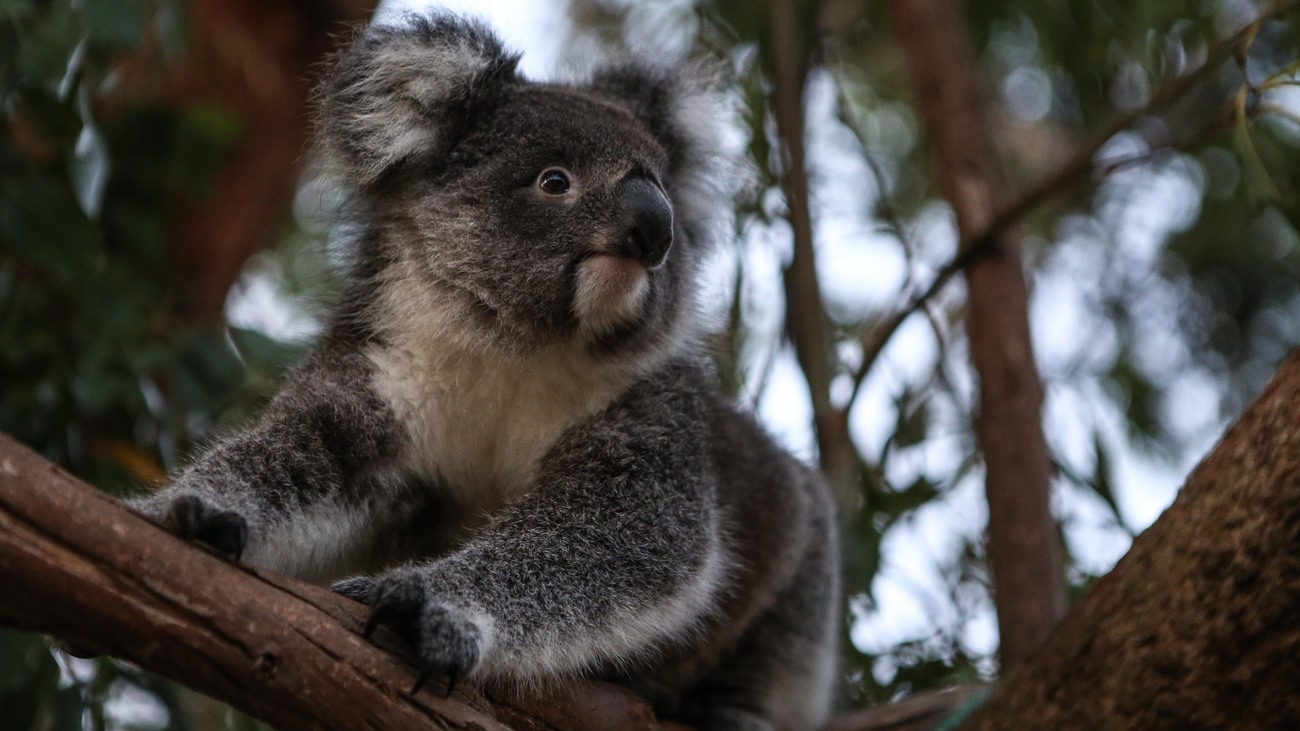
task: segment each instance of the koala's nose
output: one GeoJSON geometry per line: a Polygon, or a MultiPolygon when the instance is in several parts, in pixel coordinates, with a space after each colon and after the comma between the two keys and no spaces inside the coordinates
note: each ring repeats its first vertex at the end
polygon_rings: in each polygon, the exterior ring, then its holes
{"type": "Polygon", "coordinates": [[[648,179],[640,177],[629,177],[620,184],[620,195],[625,225],[623,239],[618,245],[619,253],[636,259],[652,269],[662,264],[672,243],[673,235],[673,217],[671,205],[662,190],[648,179]]]}

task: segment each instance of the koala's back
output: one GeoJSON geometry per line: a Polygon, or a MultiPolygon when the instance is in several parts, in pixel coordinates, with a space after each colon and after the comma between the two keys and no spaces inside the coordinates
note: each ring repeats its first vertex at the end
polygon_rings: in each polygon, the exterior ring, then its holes
{"type": "Polygon", "coordinates": [[[749,712],[781,729],[817,729],[827,718],[838,668],[840,584],[836,509],[823,477],[785,452],[750,414],[739,410],[706,382],[709,411],[709,457],[718,481],[718,501],[724,517],[727,576],[715,610],[686,643],[670,648],[633,676],[633,685],[653,699],[658,688],[670,691],[670,713],[707,728],[749,728],[749,712]],[[743,694],[743,704],[728,702],[743,694]]]}
{"type": "Polygon", "coordinates": [[[750,611],[764,607],[732,650],[726,673],[762,673],[770,717],[792,729],[812,720],[819,727],[829,709],[838,663],[840,586],[837,512],[822,476],[786,455],[749,416],[719,409],[716,455],[723,484],[720,496],[726,511],[737,517],[731,531],[739,558],[737,572],[750,572],[739,584],[748,588],[728,598],[728,605],[750,611]]]}

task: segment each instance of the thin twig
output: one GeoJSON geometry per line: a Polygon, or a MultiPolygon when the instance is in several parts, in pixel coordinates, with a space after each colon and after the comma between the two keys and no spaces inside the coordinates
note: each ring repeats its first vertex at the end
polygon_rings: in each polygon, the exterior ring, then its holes
{"type": "Polygon", "coordinates": [[[985,246],[981,240],[979,244],[963,248],[946,264],[938,271],[928,287],[915,296],[903,307],[894,311],[869,330],[864,328],[860,342],[862,346],[862,359],[852,375],[852,390],[844,410],[851,409],[860,390],[860,386],[885,347],[902,323],[935,296],[955,274],[965,269],[968,264],[985,251],[985,246]]]}

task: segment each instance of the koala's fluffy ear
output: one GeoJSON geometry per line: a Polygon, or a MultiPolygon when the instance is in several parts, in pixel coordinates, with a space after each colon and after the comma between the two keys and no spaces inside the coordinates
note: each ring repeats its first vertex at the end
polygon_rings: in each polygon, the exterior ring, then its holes
{"type": "Polygon", "coordinates": [[[694,66],[659,67],[633,63],[625,63],[603,69],[594,75],[591,84],[593,90],[620,103],[642,121],[674,158],[691,159],[697,148],[710,146],[714,128],[719,123],[720,83],[716,75],[694,66]]]}
{"type": "Polygon", "coordinates": [[[401,163],[432,160],[446,153],[465,132],[469,122],[478,110],[491,105],[516,78],[518,54],[507,52],[499,38],[483,23],[443,13],[407,16],[398,24],[367,28],[337,59],[321,90],[319,137],[331,162],[340,167],[345,184],[361,190],[379,180],[383,174],[401,163]]]}

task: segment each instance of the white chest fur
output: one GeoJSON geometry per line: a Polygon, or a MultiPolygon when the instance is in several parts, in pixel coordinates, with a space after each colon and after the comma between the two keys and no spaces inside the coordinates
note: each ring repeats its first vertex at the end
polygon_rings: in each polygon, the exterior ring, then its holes
{"type": "Polygon", "coordinates": [[[376,386],[408,431],[410,453],[405,461],[423,477],[435,481],[450,497],[469,508],[491,512],[526,491],[534,479],[540,460],[567,428],[603,408],[626,387],[626,379],[603,375],[578,346],[560,346],[526,358],[511,358],[434,339],[398,337],[372,349],[370,357],[377,367],[376,386]]]}
{"type": "Polygon", "coordinates": [[[436,285],[410,261],[398,261],[381,274],[378,304],[383,310],[383,339],[371,345],[368,355],[376,367],[375,386],[407,431],[409,452],[403,460],[406,467],[433,482],[472,513],[491,513],[530,488],[542,458],[568,428],[605,407],[635,379],[635,373],[595,361],[580,342],[560,343],[525,356],[508,354],[473,327],[473,320],[464,313],[455,295],[436,285]]]}

